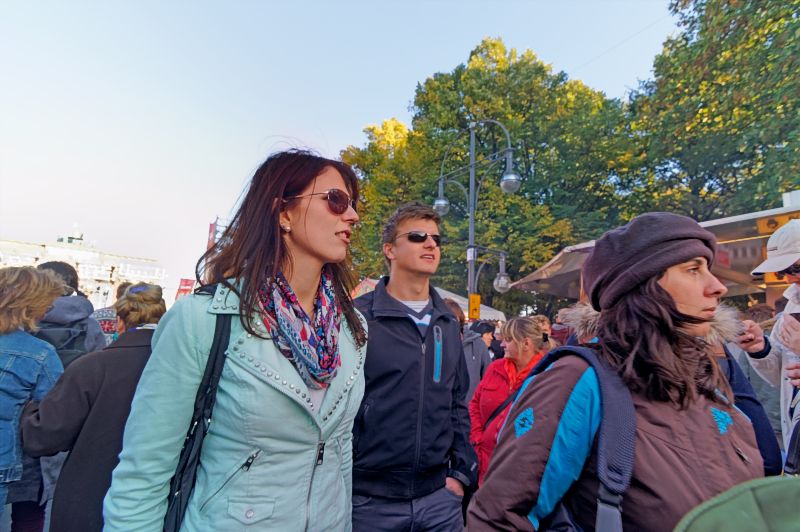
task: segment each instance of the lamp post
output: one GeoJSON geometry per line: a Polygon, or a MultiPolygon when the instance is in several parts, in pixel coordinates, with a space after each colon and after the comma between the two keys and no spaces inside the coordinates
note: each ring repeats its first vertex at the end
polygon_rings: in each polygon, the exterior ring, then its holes
{"type": "MultiPolygon", "coordinates": [[[[492,284],[494,289],[501,294],[509,291],[511,282],[510,276],[506,273],[506,261],[507,253],[503,251],[486,248],[479,246],[475,248],[482,252],[488,252],[497,255],[499,258],[499,266],[498,271],[492,284]]],[[[483,269],[489,262],[485,260],[481,264],[477,270],[475,284],[478,285],[481,273],[483,269]]]]}
{"type": "MultiPolygon", "coordinates": [[[[504,193],[512,194],[519,190],[521,183],[521,177],[513,171],[513,151],[510,135],[506,127],[498,121],[492,120],[483,120],[470,123],[467,129],[460,131],[454,140],[447,148],[441,166],[438,184],[438,196],[433,205],[434,210],[441,216],[446,215],[449,210],[450,201],[444,196],[444,187],[446,183],[457,185],[465,193],[467,205],[469,226],[468,233],[467,259],[468,269],[467,289],[469,295],[475,294],[477,290],[477,276],[475,270],[475,265],[479,249],[485,251],[491,251],[475,245],[475,216],[477,204],[477,195],[481,183],[476,183],[476,136],[475,131],[478,125],[495,125],[501,128],[505,135],[507,142],[506,148],[487,156],[488,164],[487,172],[503,155],[505,162],[505,170],[500,181],[500,186],[504,193]],[[444,167],[450,150],[459,136],[468,129],[470,135],[469,146],[469,165],[445,174],[444,167]],[[466,167],[469,171],[469,187],[467,190],[460,182],[447,178],[463,172],[466,167]]],[[[495,288],[499,291],[506,291],[510,280],[505,272],[505,252],[501,253],[501,273],[495,281],[495,288]]]]}

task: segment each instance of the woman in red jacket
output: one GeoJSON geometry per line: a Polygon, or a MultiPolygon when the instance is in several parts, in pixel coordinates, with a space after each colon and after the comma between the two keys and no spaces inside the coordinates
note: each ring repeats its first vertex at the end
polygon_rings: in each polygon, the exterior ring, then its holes
{"type": "Polygon", "coordinates": [[[491,456],[496,444],[496,438],[507,414],[514,395],[530,371],[548,350],[554,347],[549,339],[540,316],[512,318],[501,329],[505,357],[492,362],[488,367],[469,404],[471,423],[470,440],[476,451],[479,463],[479,485],[488,467],[491,456]]]}

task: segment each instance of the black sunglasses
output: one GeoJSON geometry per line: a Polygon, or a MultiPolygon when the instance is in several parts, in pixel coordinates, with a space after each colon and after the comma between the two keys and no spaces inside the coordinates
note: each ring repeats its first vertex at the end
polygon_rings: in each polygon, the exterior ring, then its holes
{"type": "Polygon", "coordinates": [[[288,202],[290,200],[312,196],[323,195],[328,202],[328,206],[333,213],[339,215],[344,214],[351,206],[356,211],[356,202],[352,200],[349,194],[339,189],[334,188],[323,192],[318,192],[295,196],[285,199],[284,202],[288,202]]]}
{"type": "Polygon", "coordinates": [[[780,281],[787,275],[791,275],[795,276],[800,275],[800,263],[796,263],[791,266],[790,267],[775,273],[775,275],[780,281]]]}
{"type": "Polygon", "coordinates": [[[432,234],[422,231],[409,231],[409,232],[397,235],[394,240],[405,235],[409,241],[413,243],[422,243],[426,242],[428,237],[432,239],[438,248],[441,244],[441,236],[437,234],[432,234]]]}

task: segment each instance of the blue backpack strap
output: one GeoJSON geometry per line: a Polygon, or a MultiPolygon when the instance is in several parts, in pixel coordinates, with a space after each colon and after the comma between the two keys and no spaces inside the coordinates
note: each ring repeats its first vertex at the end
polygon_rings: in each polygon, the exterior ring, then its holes
{"type": "Polygon", "coordinates": [[[594,370],[597,376],[601,395],[602,415],[598,443],[598,457],[597,473],[600,481],[596,522],[596,531],[622,532],[621,505],[623,495],[629,486],[633,471],[636,425],[634,404],[629,390],[618,373],[601,360],[594,349],[580,346],[564,346],[550,351],[535,367],[531,374],[539,374],[563,356],[578,356],[587,362],[594,370]]]}

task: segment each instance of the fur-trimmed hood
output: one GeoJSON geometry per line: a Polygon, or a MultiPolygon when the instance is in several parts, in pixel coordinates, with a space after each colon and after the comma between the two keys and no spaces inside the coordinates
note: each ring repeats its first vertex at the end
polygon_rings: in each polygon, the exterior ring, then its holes
{"type": "MultiPolygon", "coordinates": [[[[587,303],[578,303],[570,307],[560,310],[561,322],[570,327],[575,333],[579,341],[594,338],[597,334],[599,317],[600,313],[596,311],[587,303]]],[[[712,345],[735,341],[743,328],[738,309],[720,303],[711,324],[711,330],[705,340],[712,345]]]]}

